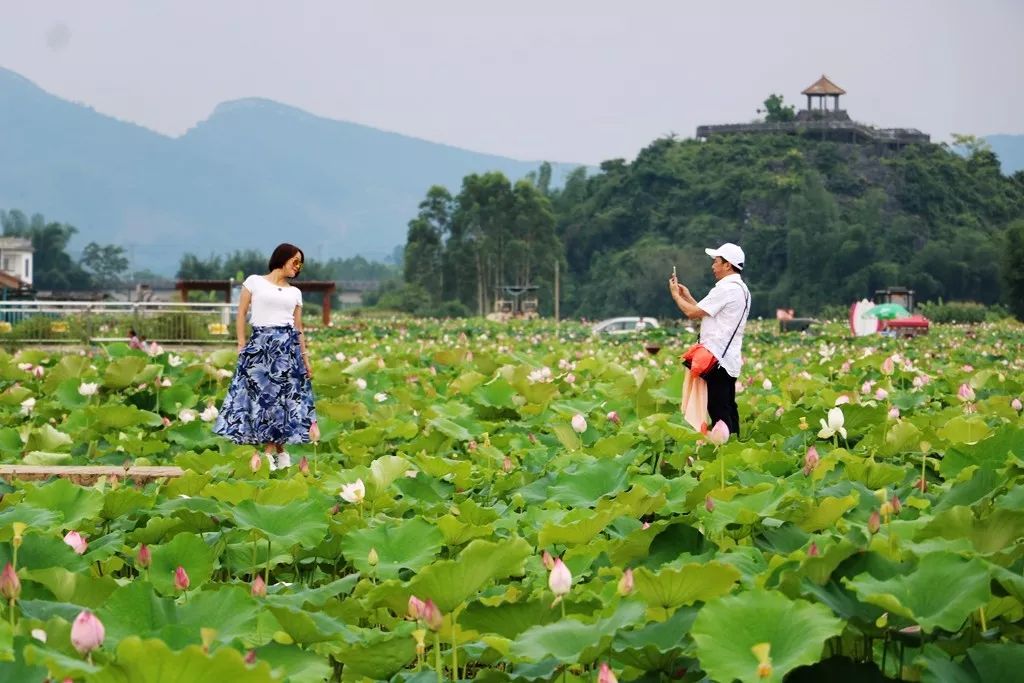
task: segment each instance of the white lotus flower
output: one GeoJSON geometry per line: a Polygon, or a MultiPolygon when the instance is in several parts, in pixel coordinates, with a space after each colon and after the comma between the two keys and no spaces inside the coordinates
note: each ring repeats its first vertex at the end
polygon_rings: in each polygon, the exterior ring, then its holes
{"type": "Polygon", "coordinates": [[[361,479],[357,479],[356,481],[350,484],[345,484],[341,486],[340,497],[347,502],[355,504],[362,502],[365,496],[365,485],[361,479]]]}
{"type": "Polygon", "coordinates": [[[32,411],[36,403],[36,399],[33,397],[29,397],[21,402],[21,413],[24,415],[29,415],[32,411]]]}
{"type": "Polygon", "coordinates": [[[218,416],[219,412],[215,406],[211,404],[200,414],[200,418],[205,422],[211,422],[215,420],[218,416]]]}
{"type": "Polygon", "coordinates": [[[365,390],[367,386],[366,380],[362,378],[358,378],[354,381],[356,385],[359,390],[365,390]]]}
{"type": "Polygon", "coordinates": [[[181,410],[178,415],[178,419],[183,423],[189,423],[195,420],[198,414],[193,410],[185,408],[181,410]]]}
{"type": "Polygon", "coordinates": [[[585,417],[581,414],[577,413],[572,417],[571,421],[571,425],[574,431],[578,433],[584,433],[587,429],[587,423],[585,417]]]}
{"type": "Polygon", "coordinates": [[[832,438],[838,432],[845,440],[848,436],[844,426],[845,419],[841,408],[835,407],[828,411],[827,423],[825,419],[819,420],[822,427],[817,436],[824,439],[832,438]]]}
{"type": "Polygon", "coordinates": [[[770,379],[767,378],[763,381],[762,386],[765,391],[770,391],[773,387],[773,385],[770,379]]]}
{"type": "Polygon", "coordinates": [[[164,377],[160,382],[161,387],[168,387],[172,386],[172,381],[168,378],[164,377]]]}
{"type": "Polygon", "coordinates": [[[168,358],[168,364],[172,367],[178,367],[183,363],[183,359],[179,356],[174,354],[170,354],[168,358]]]}
{"type": "Polygon", "coordinates": [[[388,395],[383,392],[379,392],[374,395],[374,400],[379,403],[382,403],[388,400],[388,395]]]}
{"type": "Polygon", "coordinates": [[[80,395],[85,396],[92,396],[96,394],[99,387],[98,383],[92,383],[84,382],[80,384],[78,391],[80,395]]]}

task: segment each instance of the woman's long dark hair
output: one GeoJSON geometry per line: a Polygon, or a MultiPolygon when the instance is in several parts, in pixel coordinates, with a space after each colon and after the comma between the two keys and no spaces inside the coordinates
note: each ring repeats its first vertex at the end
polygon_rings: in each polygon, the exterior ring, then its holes
{"type": "Polygon", "coordinates": [[[271,256],[268,263],[268,270],[272,271],[283,267],[290,259],[294,257],[297,253],[301,255],[303,264],[305,260],[304,252],[298,247],[289,243],[281,243],[276,247],[271,256]]]}

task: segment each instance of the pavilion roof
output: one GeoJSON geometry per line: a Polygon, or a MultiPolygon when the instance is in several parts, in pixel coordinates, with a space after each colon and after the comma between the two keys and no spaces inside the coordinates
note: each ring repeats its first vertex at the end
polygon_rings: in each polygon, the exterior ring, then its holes
{"type": "Polygon", "coordinates": [[[823,74],[817,81],[801,92],[805,95],[843,95],[847,92],[834,83],[823,74]]]}

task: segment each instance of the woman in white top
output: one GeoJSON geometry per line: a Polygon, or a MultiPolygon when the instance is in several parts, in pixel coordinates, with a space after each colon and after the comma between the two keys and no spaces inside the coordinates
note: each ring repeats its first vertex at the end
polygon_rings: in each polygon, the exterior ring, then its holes
{"type": "Polygon", "coordinates": [[[284,449],[285,444],[309,442],[311,430],[316,434],[316,415],[311,383],[311,369],[301,325],[302,296],[299,289],[289,284],[289,280],[298,276],[304,264],[304,252],[294,245],[283,243],[276,248],[270,258],[267,275],[251,275],[243,283],[236,324],[239,357],[236,370],[213,431],[239,444],[262,445],[271,470],[290,466],[290,456],[284,449]],[[246,323],[247,315],[253,327],[252,337],[246,342],[246,323]]]}

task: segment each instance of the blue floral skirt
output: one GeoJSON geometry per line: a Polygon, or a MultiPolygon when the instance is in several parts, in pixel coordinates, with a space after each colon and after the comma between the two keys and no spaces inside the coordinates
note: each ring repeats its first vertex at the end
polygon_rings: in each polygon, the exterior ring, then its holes
{"type": "Polygon", "coordinates": [[[317,420],[311,383],[304,366],[298,332],[291,326],[274,327],[254,327],[252,337],[239,354],[236,371],[213,429],[214,433],[225,437],[237,444],[281,444],[308,443],[311,424],[317,420]]]}

